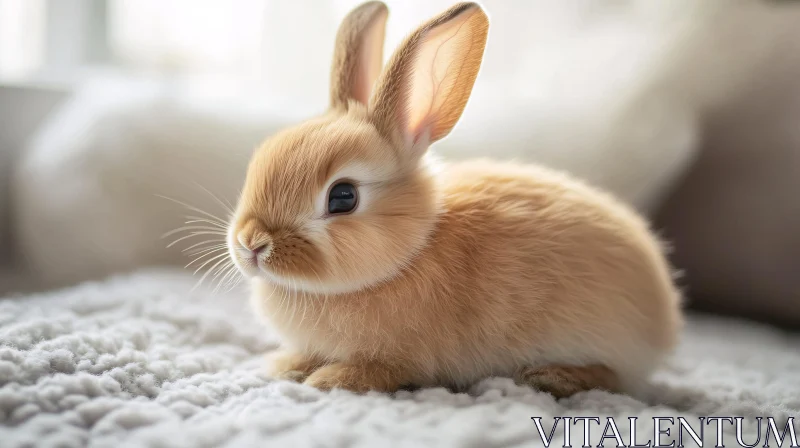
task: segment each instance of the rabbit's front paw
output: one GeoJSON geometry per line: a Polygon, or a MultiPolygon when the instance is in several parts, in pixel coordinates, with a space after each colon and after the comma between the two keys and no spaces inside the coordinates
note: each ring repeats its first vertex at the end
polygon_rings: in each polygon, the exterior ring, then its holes
{"type": "Polygon", "coordinates": [[[301,382],[323,365],[323,361],[312,356],[285,350],[277,350],[266,355],[267,361],[267,375],[273,378],[301,382]]]}
{"type": "Polygon", "coordinates": [[[330,390],[336,388],[349,390],[358,393],[364,393],[368,391],[393,392],[399,389],[402,385],[398,372],[380,364],[372,363],[355,364],[333,363],[317,370],[306,379],[303,383],[324,390],[330,390]]]}

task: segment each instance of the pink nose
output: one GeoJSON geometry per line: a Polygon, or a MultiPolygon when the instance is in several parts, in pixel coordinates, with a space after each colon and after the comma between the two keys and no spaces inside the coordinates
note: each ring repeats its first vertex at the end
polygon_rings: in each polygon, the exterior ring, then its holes
{"type": "Polygon", "coordinates": [[[253,257],[257,256],[261,252],[268,248],[269,244],[264,244],[256,245],[256,247],[251,247],[252,244],[248,244],[248,241],[241,234],[237,239],[242,247],[246,250],[250,252],[253,257]]]}
{"type": "Polygon", "coordinates": [[[258,255],[261,252],[268,246],[266,245],[262,245],[258,247],[257,247],[254,249],[248,249],[254,256],[258,255]]]}

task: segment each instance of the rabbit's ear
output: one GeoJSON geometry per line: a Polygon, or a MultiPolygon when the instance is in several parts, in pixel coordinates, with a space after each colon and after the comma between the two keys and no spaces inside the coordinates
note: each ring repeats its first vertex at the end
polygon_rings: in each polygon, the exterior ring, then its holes
{"type": "Polygon", "coordinates": [[[381,75],[370,103],[370,110],[375,124],[382,133],[417,157],[422,155],[430,144],[446,136],[453,128],[464,110],[480,68],[488,33],[489,19],[477,3],[460,3],[426,23],[410,35],[396,51],[381,75]]]}
{"type": "Polygon", "coordinates": [[[355,100],[366,105],[376,79],[379,75],[382,65],[384,38],[388,9],[385,4],[379,1],[371,1],[358,6],[345,17],[339,28],[337,33],[331,73],[330,95],[331,109],[347,110],[348,101],[355,100]]]}

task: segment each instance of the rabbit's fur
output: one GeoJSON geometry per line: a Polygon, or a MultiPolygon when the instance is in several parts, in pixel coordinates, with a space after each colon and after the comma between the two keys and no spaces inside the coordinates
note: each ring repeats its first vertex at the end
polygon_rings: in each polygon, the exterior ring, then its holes
{"type": "Polygon", "coordinates": [[[480,159],[439,166],[427,155],[431,144],[447,136],[462,114],[477,76],[488,31],[488,18],[476,3],[459,3],[421,26],[400,45],[382,72],[377,70],[387,11],[381,2],[367,2],[348,14],[339,30],[331,79],[330,111],[270,137],[253,155],[241,196],[228,230],[228,251],[242,274],[253,281],[253,305],[283,336],[284,351],[272,356],[272,374],[323,388],[393,391],[406,385],[449,385],[460,387],[490,375],[504,375],[562,396],[594,387],[624,392],[641,383],[674,347],[681,324],[680,297],[660,245],[642,218],[620,201],[564,174],[536,166],[480,159]],[[353,209],[342,213],[328,208],[329,192],[342,183],[355,185],[359,199],[353,209]]]}

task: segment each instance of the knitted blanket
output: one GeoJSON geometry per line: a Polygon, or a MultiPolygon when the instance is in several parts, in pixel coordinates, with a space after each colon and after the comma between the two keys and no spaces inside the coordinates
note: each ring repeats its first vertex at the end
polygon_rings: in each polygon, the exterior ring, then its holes
{"type": "Polygon", "coordinates": [[[770,446],[776,446],[774,426],[786,447],[792,444],[790,429],[800,436],[800,423],[792,420],[800,411],[800,336],[752,323],[691,315],[681,346],[667,368],[657,373],[646,396],[634,397],[591,391],[558,401],[550,395],[514,385],[509,378],[489,378],[475,385],[467,393],[454,393],[442,388],[358,395],[344,391],[322,392],[300,384],[266,378],[261,373],[264,353],[275,347],[278,339],[249,312],[245,291],[218,293],[201,287],[192,291],[196,278],[174,270],[148,270],[50,293],[6,298],[0,302],[0,447],[45,446],[112,446],[209,447],[213,446],[346,447],[409,446],[482,447],[564,445],[564,426],[569,427],[571,446],[596,445],[614,446],[679,441],[690,447],[702,440],[707,447],[717,444],[717,424],[727,446],[738,446],[736,426],[740,426],[742,442],[763,446],[767,434],[770,446]]]}

